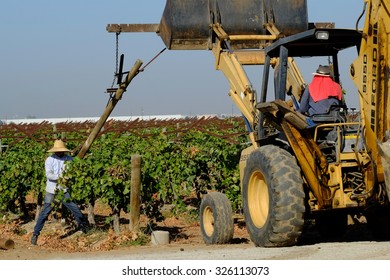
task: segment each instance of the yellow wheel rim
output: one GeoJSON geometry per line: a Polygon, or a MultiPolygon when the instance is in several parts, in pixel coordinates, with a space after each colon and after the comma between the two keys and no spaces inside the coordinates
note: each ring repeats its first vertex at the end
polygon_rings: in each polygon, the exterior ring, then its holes
{"type": "Polygon", "coordinates": [[[207,206],[208,207],[205,207],[203,214],[203,224],[205,232],[207,236],[212,236],[214,231],[214,219],[213,212],[211,207],[207,206]]]}
{"type": "Polygon", "coordinates": [[[248,203],[248,207],[251,219],[254,225],[259,228],[263,227],[267,220],[269,212],[269,194],[267,184],[265,180],[264,175],[260,171],[256,171],[252,173],[249,181],[248,190],[248,195],[247,199],[248,203]]]}

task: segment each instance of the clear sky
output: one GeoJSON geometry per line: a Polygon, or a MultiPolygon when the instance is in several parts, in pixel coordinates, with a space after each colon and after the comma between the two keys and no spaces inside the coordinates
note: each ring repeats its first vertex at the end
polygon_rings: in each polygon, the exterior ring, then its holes
{"type": "MultiPolygon", "coordinates": [[[[8,119],[32,117],[41,118],[68,117],[88,117],[101,116],[109,96],[104,92],[111,86],[115,69],[115,34],[106,32],[106,25],[110,23],[159,23],[165,4],[165,0],[69,0],[65,1],[51,0],[0,0],[0,119],[8,119]]],[[[230,86],[222,73],[214,69],[214,57],[210,51],[169,51],[165,52],[136,77],[113,112],[111,116],[131,116],[169,114],[193,115],[198,114],[239,114],[238,110],[227,95],[230,86]]],[[[337,27],[354,28],[356,21],[363,8],[363,0],[308,0],[309,22],[335,22],[337,27]]],[[[129,70],[138,58],[145,64],[166,46],[155,33],[121,33],[119,41],[119,52],[125,54],[125,69],[129,70]]],[[[358,103],[355,86],[349,81],[349,66],[354,58],[354,52],[341,59],[342,83],[348,94],[347,101],[350,106],[357,107],[358,103]]],[[[305,78],[308,82],[317,65],[306,65],[301,68],[305,78]]],[[[250,79],[259,92],[260,75],[250,79]]]]}

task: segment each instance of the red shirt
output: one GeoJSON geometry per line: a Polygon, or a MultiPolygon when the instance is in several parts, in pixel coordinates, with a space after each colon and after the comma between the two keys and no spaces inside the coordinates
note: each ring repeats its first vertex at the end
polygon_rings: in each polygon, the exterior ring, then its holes
{"type": "Polygon", "coordinates": [[[309,85],[309,91],[311,96],[315,103],[321,100],[326,99],[330,97],[334,97],[341,101],[342,99],[342,91],[341,87],[338,83],[334,82],[330,76],[323,76],[315,75],[312,81],[309,85]]]}

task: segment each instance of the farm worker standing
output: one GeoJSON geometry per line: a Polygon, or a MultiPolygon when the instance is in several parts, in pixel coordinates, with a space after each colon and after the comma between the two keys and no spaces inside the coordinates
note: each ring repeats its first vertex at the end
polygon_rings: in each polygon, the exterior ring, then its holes
{"type": "Polygon", "coordinates": [[[46,185],[46,190],[43,208],[36,223],[31,241],[33,245],[37,244],[38,237],[43,227],[46,220],[53,208],[52,204],[55,196],[61,189],[65,193],[61,199],[62,204],[72,213],[78,225],[79,229],[86,233],[87,231],[87,223],[84,218],[84,217],[79,208],[75,203],[71,201],[70,196],[66,189],[58,184],[58,180],[64,170],[67,161],[72,161],[72,156],[65,154],[69,151],[62,140],[55,140],[54,145],[48,152],[54,153],[48,157],[45,162],[45,168],[47,180],[46,185]]]}
{"type": "Polygon", "coordinates": [[[300,102],[300,106],[297,111],[311,116],[319,114],[328,114],[332,105],[340,105],[342,100],[342,91],[341,86],[332,79],[330,75],[330,67],[320,65],[315,73],[312,81],[306,88],[301,98],[300,102]]]}

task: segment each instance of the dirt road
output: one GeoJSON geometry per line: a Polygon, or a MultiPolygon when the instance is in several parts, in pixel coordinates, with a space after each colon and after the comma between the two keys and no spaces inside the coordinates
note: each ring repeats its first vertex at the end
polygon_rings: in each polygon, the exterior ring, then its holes
{"type": "Polygon", "coordinates": [[[267,260],[371,260],[378,259],[385,260],[390,260],[390,242],[367,242],[333,243],[323,243],[312,245],[297,246],[286,248],[261,248],[255,247],[251,244],[225,245],[221,246],[189,245],[180,246],[174,245],[170,246],[134,248],[101,253],[75,253],[62,256],[46,254],[45,256],[51,259],[100,259],[123,260],[138,260],[142,259],[147,260],[164,260],[168,259],[173,260],[197,260],[208,259],[219,260],[223,259],[230,260],[254,260],[258,259],[267,260]]]}
{"type": "MultiPolygon", "coordinates": [[[[176,218],[164,221],[165,228],[170,231],[171,241],[169,245],[159,246],[148,244],[141,246],[128,245],[111,249],[104,245],[127,240],[129,236],[125,232],[122,236],[108,235],[99,238],[95,233],[84,235],[80,232],[60,240],[59,235],[64,232],[59,223],[49,223],[45,226],[43,235],[38,241],[38,246],[31,246],[30,241],[33,222],[22,226],[27,233],[23,235],[13,234],[15,248],[7,250],[0,250],[0,260],[108,260],[200,260],[204,259],[221,260],[342,260],[390,260],[390,240],[382,241],[374,240],[367,229],[365,224],[350,227],[344,237],[331,240],[323,240],[315,230],[307,229],[296,246],[280,248],[263,248],[255,247],[249,237],[244,224],[235,224],[235,234],[232,244],[222,245],[205,245],[200,232],[198,223],[182,223],[180,219],[176,218]]],[[[3,229],[3,235],[16,230],[10,225],[7,230],[3,229]]]]}
{"type": "Polygon", "coordinates": [[[161,246],[156,245],[136,246],[118,249],[110,251],[78,252],[69,253],[46,249],[40,246],[30,246],[27,241],[17,241],[14,249],[6,250],[0,250],[0,259],[5,260],[101,260],[198,260],[206,259],[211,260],[256,260],[260,259],[265,260],[390,260],[390,241],[361,241],[323,242],[308,244],[303,244],[291,247],[277,248],[262,248],[256,247],[250,242],[236,244],[222,245],[207,245],[195,241],[194,244],[181,244],[173,243],[161,246]]]}
{"type": "Polygon", "coordinates": [[[51,260],[77,259],[84,260],[167,260],[197,260],[208,259],[219,260],[223,259],[230,260],[254,260],[258,259],[269,260],[380,260],[390,260],[390,242],[360,241],[356,242],[337,242],[321,243],[310,245],[305,245],[283,248],[260,248],[256,247],[251,243],[247,244],[215,245],[210,246],[198,244],[193,245],[189,244],[185,244],[181,245],[175,244],[160,246],[154,246],[130,247],[130,248],[101,252],[78,252],[72,253],[49,251],[36,246],[23,247],[19,248],[17,243],[14,249],[0,251],[0,259],[5,260],[26,260],[30,259],[51,260]]]}

